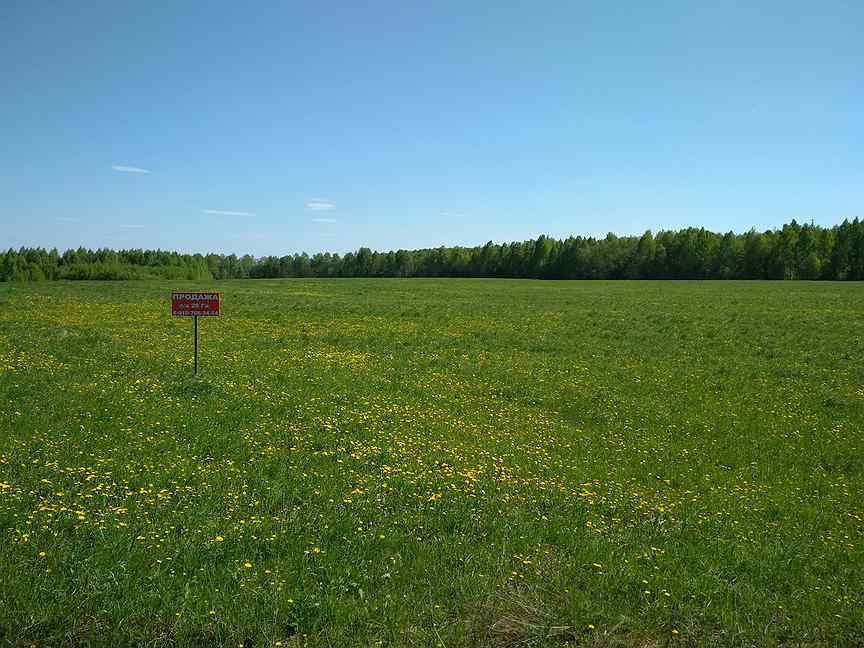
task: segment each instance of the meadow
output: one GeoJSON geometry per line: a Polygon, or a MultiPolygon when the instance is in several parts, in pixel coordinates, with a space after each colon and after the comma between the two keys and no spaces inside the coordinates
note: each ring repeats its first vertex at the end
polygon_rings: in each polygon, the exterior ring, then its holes
{"type": "Polygon", "coordinates": [[[0,283],[0,646],[414,646],[549,645],[608,646],[864,646],[864,294],[859,284],[788,282],[552,282],[510,280],[337,279],[201,282],[0,283]],[[223,317],[201,321],[201,375],[192,376],[192,321],[170,316],[170,289],[223,290],[223,317]]]}

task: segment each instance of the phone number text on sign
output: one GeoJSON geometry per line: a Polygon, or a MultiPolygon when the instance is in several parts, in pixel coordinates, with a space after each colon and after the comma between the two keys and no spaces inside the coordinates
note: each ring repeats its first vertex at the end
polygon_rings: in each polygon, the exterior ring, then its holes
{"type": "Polygon", "coordinates": [[[221,293],[217,292],[173,292],[171,301],[172,305],[172,316],[220,316],[221,300],[221,293]]]}

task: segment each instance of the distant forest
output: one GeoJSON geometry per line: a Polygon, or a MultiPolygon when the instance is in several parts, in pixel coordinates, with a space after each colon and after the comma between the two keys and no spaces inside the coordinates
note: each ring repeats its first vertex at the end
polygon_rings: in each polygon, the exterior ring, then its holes
{"type": "Polygon", "coordinates": [[[200,280],[213,279],[307,277],[488,277],[558,279],[717,279],[864,280],[864,222],[857,219],[829,228],[798,223],[793,220],[780,229],[721,234],[695,228],[621,237],[609,233],[605,238],[573,237],[561,240],[543,236],[533,240],[503,244],[488,243],[477,247],[441,247],[430,249],[377,252],[365,247],[344,255],[326,253],[260,257],[213,254],[184,254],[159,250],[68,249],[61,254],[55,249],[23,248],[0,253],[0,281],[168,279],[200,280]]]}

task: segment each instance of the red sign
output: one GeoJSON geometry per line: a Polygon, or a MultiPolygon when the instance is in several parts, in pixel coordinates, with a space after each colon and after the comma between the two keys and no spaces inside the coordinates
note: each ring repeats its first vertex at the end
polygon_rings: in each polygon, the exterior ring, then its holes
{"type": "Polygon", "coordinates": [[[220,316],[221,293],[217,292],[172,292],[172,316],[220,316]]]}

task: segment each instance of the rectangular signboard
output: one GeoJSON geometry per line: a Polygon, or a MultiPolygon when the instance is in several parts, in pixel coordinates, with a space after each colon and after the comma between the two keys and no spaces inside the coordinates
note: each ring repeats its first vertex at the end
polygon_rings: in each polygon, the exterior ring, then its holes
{"type": "Polygon", "coordinates": [[[221,293],[217,292],[172,292],[172,316],[220,316],[221,297],[221,293]]]}

